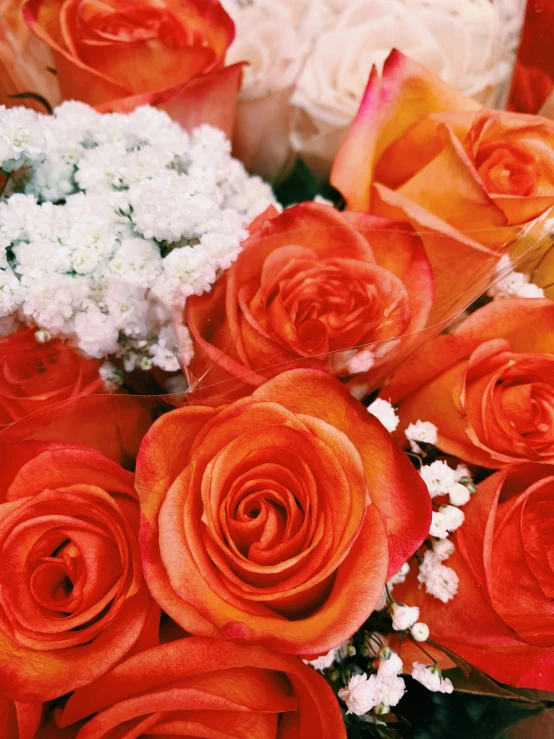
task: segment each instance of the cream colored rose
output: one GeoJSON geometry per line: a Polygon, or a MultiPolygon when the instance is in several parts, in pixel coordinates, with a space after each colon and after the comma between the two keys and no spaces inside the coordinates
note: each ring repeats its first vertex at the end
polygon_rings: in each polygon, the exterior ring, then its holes
{"type": "Polygon", "coordinates": [[[258,173],[270,180],[280,173],[286,171],[294,159],[289,139],[290,119],[290,97],[311,46],[298,29],[303,17],[289,2],[270,3],[265,1],[243,6],[227,1],[225,8],[232,16],[236,26],[236,36],[227,56],[227,64],[245,61],[242,86],[239,98],[233,144],[234,154],[241,159],[249,170],[258,173]]]}
{"type": "MultiPolygon", "coordinates": [[[[292,146],[313,170],[322,177],[327,177],[333,159],[358,108],[373,64],[380,71],[385,60],[394,47],[439,74],[444,80],[485,104],[493,105],[500,85],[510,77],[513,52],[506,49],[504,32],[501,27],[499,7],[488,0],[352,0],[340,13],[333,28],[320,36],[306,61],[292,97],[293,111],[291,138],[292,146]]],[[[326,0],[333,7],[345,6],[338,0],[326,0]]]]}

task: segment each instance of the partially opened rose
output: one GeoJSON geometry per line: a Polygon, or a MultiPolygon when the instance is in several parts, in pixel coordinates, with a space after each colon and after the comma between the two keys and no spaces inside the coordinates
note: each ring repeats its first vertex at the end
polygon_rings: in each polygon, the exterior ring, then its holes
{"type": "Polygon", "coordinates": [[[519,460],[554,462],[554,302],[546,299],[514,298],[492,302],[473,313],[451,334],[439,336],[406,362],[383,391],[383,395],[399,405],[400,425],[396,434],[401,438],[407,425],[418,420],[433,422],[438,428],[438,446],[442,451],[474,464],[494,469],[519,460]]]}
{"type": "MultiPolygon", "coordinates": [[[[422,66],[394,50],[386,61],[381,78],[373,70],[357,117],[334,163],[331,181],[343,194],[350,209],[382,212],[376,201],[375,184],[423,207],[459,230],[477,231],[524,224],[548,210],[554,203],[554,122],[543,118],[483,108],[448,85],[422,66]]],[[[498,235],[484,233],[479,238],[501,244],[509,237],[509,231],[501,230],[498,235]]]]}
{"type": "Polygon", "coordinates": [[[102,111],[129,111],[140,105],[155,105],[164,109],[187,129],[201,123],[216,125],[229,133],[232,129],[236,96],[240,82],[241,65],[224,68],[225,53],[234,36],[233,23],[217,0],[146,0],[122,3],[118,0],[27,0],[24,6],[25,18],[33,30],[53,51],[62,95],[67,99],[76,99],[97,107],[102,111]]]}
{"type": "Polygon", "coordinates": [[[554,691],[554,466],[534,463],[516,463],[494,474],[481,483],[471,502],[464,509],[466,522],[455,534],[455,552],[445,563],[459,575],[459,591],[447,605],[421,591],[414,571],[405,583],[395,587],[395,597],[420,607],[422,617],[429,626],[434,639],[502,683],[549,691],[554,691]]]}
{"type": "Polygon", "coordinates": [[[311,736],[318,739],[346,739],[346,731],[337,700],[323,678],[294,657],[275,654],[263,648],[217,640],[191,637],[165,644],[133,656],[95,683],[75,692],[64,707],[59,724],[64,727],[95,713],[76,733],[77,739],[108,739],[125,732],[125,736],[228,737],[244,739],[298,739],[311,736]]]}
{"type": "Polygon", "coordinates": [[[133,475],[92,449],[69,444],[29,441],[1,446],[0,499],[0,687],[1,694],[22,701],[40,701],[55,698],[91,681],[108,670],[138,644],[139,638],[152,638],[145,626],[155,629],[155,610],[143,580],[138,539],[139,507],[133,485],[133,475]]]}
{"type": "Polygon", "coordinates": [[[359,213],[340,213],[328,206],[305,202],[252,229],[252,236],[245,242],[238,258],[211,293],[187,300],[185,317],[196,351],[188,371],[192,382],[201,377],[203,387],[215,385],[210,391],[234,399],[261,385],[265,380],[291,368],[306,367],[322,369],[338,377],[363,376],[395,361],[407,346],[399,338],[425,328],[433,303],[433,280],[430,266],[423,244],[409,224],[359,213]]]}
{"type": "Polygon", "coordinates": [[[79,396],[107,391],[99,374],[100,362],[87,358],[61,340],[55,339],[41,345],[35,338],[36,328],[26,328],[0,339],[0,426],[7,425],[33,412],[58,402],[79,396]]]}
{"type": "Polygon", "coordinates": [[[222,408],[186,407],[163,415],[146,435],[138,455],[136,484],[141,504],[141,543],[146,580],[157,603],[186,631],[198,635],[251,641],[282,652],[306,654],[324,653],[347,639],[370,615],[383,589],[384,583],[416,549],[430,530],[430,498],[423,482],[405,455],[398,450],[385,428],[336,379],[316,370],[293,370],[270,380],[248,397],[222,408]]]}

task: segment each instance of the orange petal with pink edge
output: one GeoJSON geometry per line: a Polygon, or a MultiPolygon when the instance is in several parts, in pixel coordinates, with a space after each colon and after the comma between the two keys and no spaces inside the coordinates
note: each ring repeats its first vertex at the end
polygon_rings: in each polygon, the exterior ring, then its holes
{"type": "Polygon", "coordinates": [[[378,162],[388,147],[408,132],[410,128],[429,114],[453,111],[469,111],[479,109],[479,104],[464,96],[421,65],[405,56],[397,50],[393,50],[385,63],[381,79],[373,68],[360,108],[345,141],[337,155],[332,169],[330,181],[343,195],[350,210],[368,210],[370,203],[370,189],[378,162]]]}
{"type": "Polygon", "coordinates": [[[223,131],[230,138],[234,128],[237,95],[240,87],[242,74],[242,62],[197,76],[184,84],[160,91],[109,99],[109,101],[97,101],[96,108],[100,112],[129,112],[142,105],[150,105],[166,111],[176,122],[189,131],[203,124],[209,124],[223,131]]]}

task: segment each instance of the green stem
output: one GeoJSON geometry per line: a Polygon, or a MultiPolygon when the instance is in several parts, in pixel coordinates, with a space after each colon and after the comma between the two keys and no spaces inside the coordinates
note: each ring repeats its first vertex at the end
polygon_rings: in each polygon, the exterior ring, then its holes
{"type": "Polygon", "coordinates": [[[437,663],[435,659],[427,652],[421,644],[420,642],[413,638],[410,634],[406,633],[407,638],[409,638],[427,657],[436,665],[437,663]]]}

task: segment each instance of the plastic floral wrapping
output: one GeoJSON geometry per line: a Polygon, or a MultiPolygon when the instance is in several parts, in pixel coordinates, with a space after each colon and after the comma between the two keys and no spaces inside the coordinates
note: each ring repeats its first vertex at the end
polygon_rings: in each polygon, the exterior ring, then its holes
{"type": "Polygon", "coordinates": [[[194,352],[187,368],[189,401],[216,404],[245,396],[274,376],[293,368],[321,369],[341,379],[360,400],[386,384],[389,377],[409,355],[442,331],[493,284],[503,281],[514,268],[513,260],[538,260],[549,240],[553,221],[548,214],[514,232],[520,235],[508,240],[510,229],[482,232],[459,232],[437,222],[437,230],[419,230],[417,220],[402,221],[357,213],[335,213],[324,205],[306,204],[294,207],[260,226],[245,243],[237,260],[211,292],[189,300],[181,317],[189,330],[194,352]]]}

